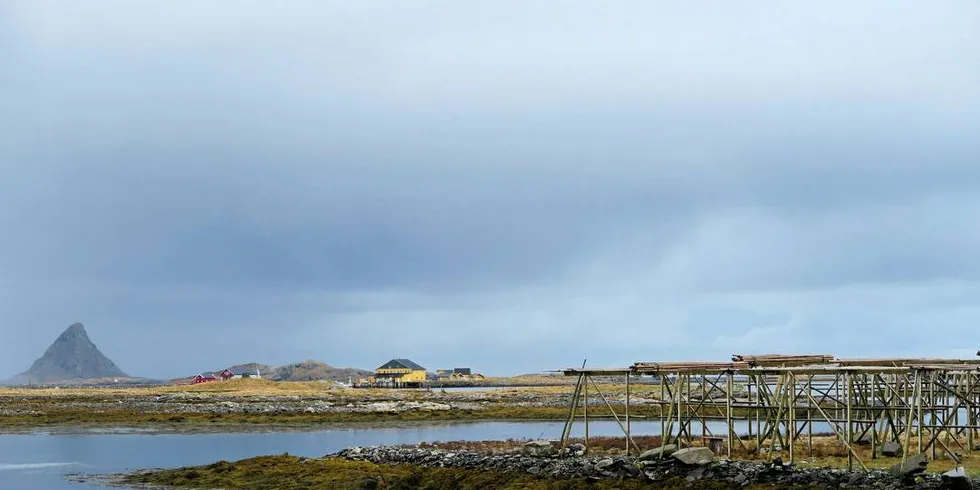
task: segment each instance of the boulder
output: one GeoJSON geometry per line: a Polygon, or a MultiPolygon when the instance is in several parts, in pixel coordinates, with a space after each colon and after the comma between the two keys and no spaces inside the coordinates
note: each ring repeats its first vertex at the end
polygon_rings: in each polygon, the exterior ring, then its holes
{"type": "Polygon", "coordinates": [[[686,481],[691,482],[702,479],[705,475],[705,467],[701,466],[689,472],[686,476],[686,481]]]}
{"type": "Polygon", "coordinates": [[[548,457],[553,456],[557,453],[557,449],[555,447],[550,441],[542,440],[538,440],[534,441],[530,441],[522,445],[521,449],[521,453],[527,456],[536,457],[548,457]]]}
{"type": "Polygon", "coordinates": [[[924,472],[928,464],[928,460],[925,454],[919,453],[907,459],[904,465],[902,463],[898,463],[889,468],[889,472],[896,476],[904,478],[908,478],[918,474],[924,472]]]}
{"type": "Polygon", "coordinates": [[[676,450],[671,456],[682,463],[689,465],[704,465],[710,463],[713,459],[714,455],[709,448],[701,447],[693,447],[676,450]]]}
{"type": "Polygon", "coordinates": [[[568,453],[573,456],[581,456],[585,455],[586,449],[585,445],[580,443],[576,443],[574,444],[570,444],[567,448],[568,453]]]}
{"type": "Polygon", "coordinates": [[[615,461],[611,458],[606,458],[598,461],[595,465],[595,469],[600,470],[604,470],[608,469],[614,465],[615,461]]]}
{"type": "Polygon", "coordinates": [[[651,460],[660,458],[661,454],[665,457],[671,455],[678,450],[677,446],[674,444],[669,444],[648,450],[640,454],[638,458],[641,461],[651,460]]]}
{"type": "Polygon", "coordinates": [[[880,452],[881,456],[892,457],[899,456],[902,450],[902,446],[898,443],[893,441],[885,442],[881,447],[880,452]]]}
{"type": "Polygon", "coordinates": [[[942,474],[943,489],[948,490],[972,490],[973,486],[970,477],[966,474],[965,469],[961,466],[942,474]]]}

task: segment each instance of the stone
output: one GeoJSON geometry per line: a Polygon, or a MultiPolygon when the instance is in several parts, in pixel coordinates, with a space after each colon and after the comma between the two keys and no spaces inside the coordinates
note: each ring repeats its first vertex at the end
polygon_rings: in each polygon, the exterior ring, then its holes
{"type": "Polygon", "coordinates": [[[928,460],[925,454],[919,453],[907,459],[904,465],[900,462],[890,467],[889,472],[895,476],[904,478],[908,478],[918,474],[924,472],[928,464],[928,460]]]}
{"type": "Polygon", "coordinates": [[[570,455],[577,456],[582,456],[586,453],[586,448],[584,444],[578,443],[570,444],[567,448],[570,455]]]}
{"type": "Polygon", "coordinates": [[[616,462],[611,458],[606,458],[598,461],[595,465],[595,469],[598,471],[602,471],[610,469],[616,462]]]}
{"type": "Polygon", "coordinates": [[[666,445],[651,449],[644,452],[639,455],[638,460],[643,461],[658,459],[663,453],[663,457],[669,456],[678,450],[677,446],[673,444],[666,445]]]}
{"type": "Polygon", "coordinates": [[[689,472],[686,476],[686,479],[689,483],[700,479],[704,477],[705,471],[705,467],[699,467],[689,472]]]}
{"type": "Polygon", "coordinates": [[[961,466],[942,474],[943,489],[948,490],[972,490],[973,486],[970,477],[966,474],[965,469],[961,466]]]}
{"type": "Polygon", "coordinates": [[[710,449],[703,447],[693,447],[691,448],[679,449],[670,456],[677,460],[688,465],[704,465],[709,463],[713,460],[714,455],[710,449]]]}
{"type": "Polygon", "coordinates": [[[555,447],[550,441],[539,440],[537,441],[530,441],[522,445],[521,449],[521,453],[527,456],[536,457],[548,457],[553,456],[557,453],[557,449],[555,447]]]}
{"type": "Polygon", "coordinates": [[[885,442],[881,447],[880,452],[881,456],[892,457],[899,456],[902,450],[902,446],[898,443],[893,441],[885,442]]]}

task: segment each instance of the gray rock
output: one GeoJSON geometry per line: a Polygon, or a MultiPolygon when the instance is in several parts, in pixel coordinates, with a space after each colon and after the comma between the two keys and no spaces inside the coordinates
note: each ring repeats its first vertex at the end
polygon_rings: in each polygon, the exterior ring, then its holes
{"type": "Polygon", "coordinates": [[[686,479],[689,483],[700,479],[704,477],[705,473],[705,467],[700,467],[691,471],[686,475],[686,479]]]}
{"type": "Polygon", "coordinates": [[[678,450],[671,455],[676,460],[689,465],[704,465],[710,463],[713,459],[714,455],[709,448],[701,447],[693,447],[678,450]]]}
{"type": "Polygon", "coordinates": [[[972,482],[970,478],[966,473],[964,467],[959,467],[942,474],[942,478],[943,488],[947,490],[973,490],[972,482]]]}
{"type": "Polygon", "coordinates": [[[616,462],[611,458],[606,458],[598,461],[595,465],[595,469],[598,471],[602,471],[607,470],[613,466],[616,462]]]}
{"type": "MultiPolygon", "coordinates": [[[[796,468],[783,464],[774,457],[772,462],[752,461],[712,461],[705,464],[696,463],[710,458],[706,448],[697,448],[680,453],[689,463],[674,457],[634,462],[631,458],[620,457],[608,458],[591,456],[558,458],[537,458],[519,454],[519,450],[511,453],[485,454],[466,450],[450,451],[423,447],[373,446],[346,449],[329,456],[385,464],[408,464],[421,467],[513,470],[557,478],[586,478],[590,480],[642,478],[657,482],[675,478],[716,483],[725,488],[742,488],[752,485],[767,485],[774,488],[805,487],[832,490],[841,488],[887,490],[973,490],[965,486],[952,486],[967,484],[954,472],[943,478],[937,473],[913,474],[924,465],[925,459],[920,456],[910,459],[907,465],[913,473],[912,477],[896,476],[882,470],[872,470],[868,473],[852,472],[838,468],[811,468],[804,466],[796,468]]],[[[536,441],[532,446],[544,446],[543,441],[536,441]]],[[[558,446],[551,440],[551,447],[558,446]]]]}
{"type": "Polygon", "coordinates": [[[522,445],[521,449],[521,453],[527,456],[536,457],[548,457],[553,456],[557,453],[557,449],[555,447],[550,441],[539,440],[537,441],[531,441],[522,445]]]}
{"type": "Polygon", "coordinates": [[[666,445],[651,449],[644,452],[637,458],[642,461],[657,459],[659,459],[663,453],[663,457],[669,456],[678,450],[677,446],[673,444],[666,445]]]}
{"type": "Polygon", "coordinates": [[[567,448],[570,455],[577,456],[582,456],[586,453],[586,448],[584,444],[578,443],[570,444],[567,448]]]}
{"type": "Polygon", "coordinates": [[[889,471],[892,475],[907,478],[918,474],[924,472],[928,464],[928,460],[925,454],[919,453],[907,459],[904,465],[901,463],[897,463],[890,468],[889,471]]]}
{"type": "Polygon", "coordinates": [[[902,446],[900,444],[893,441],[889,441],[884,443],[881,447],[880,452],[882,456],[893,457],[900,455],[902,450],[902,446]]]}

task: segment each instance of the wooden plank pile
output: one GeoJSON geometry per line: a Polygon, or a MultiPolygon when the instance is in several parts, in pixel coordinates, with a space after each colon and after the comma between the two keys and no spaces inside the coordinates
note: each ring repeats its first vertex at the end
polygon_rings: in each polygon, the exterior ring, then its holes
{"type": "Polygon", "coordinates": [[[658,373],[722,372],[749,369],[751,366],[746,362],[700,362],[692,361],[686,362],[683,361],[679,362],[640,362],[634,363],[632,368],[633,372],[647,374],[658,373]]]}
{"type": "Polygon", "coordinates": [[[736,354],[732,356],[732,360],[738,362],[745,362],[754,367],[781,367],[802,366],[832,363],[835,356],[829,355],[792,355],[774,354],[752,355],[742,355],[736,354]]]}

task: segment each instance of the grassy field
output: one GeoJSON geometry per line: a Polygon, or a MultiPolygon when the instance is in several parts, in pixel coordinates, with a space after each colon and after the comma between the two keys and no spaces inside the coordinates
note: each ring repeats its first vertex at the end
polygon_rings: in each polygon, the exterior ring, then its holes
{"type": "MultiPolygon", "coordinates": [[[[632,490],[656,488],[660,490],[686,489],[691,490],[719,490],[730,487],[726,483],[707,480],[688,482],[682,478],[653,483],[645,480],[621,480],[611,479],[594,481],[582,478],[562,479],[535,476],[512,471],[469,470],[446,468],[419,468],[406,465],[396,466],[332,459],[305,459],[285,455],[253,458],[232,463],[220,462],[205,466],[145,472],[124,476],[117,482],[130,485],[152,485],[178,488],[248,490],[302,490],[316,488],[343,490],[490,490],[632,490]]],[[[772,486],[751,485],[743,488],[750,490],[775,490],[772,486]]],[[[796,487],[804,490],[808,487],[796,487]]]]}
{"type": "MultiPolygon", "coordinates": [[[[457,392],[437,390],[352,389],[321,382],[275,382],[263,380],[236,380],[195,385],[141,387],[0,388],[0,431],[52,427],[154,427],[164,429],[223,427],[235,425],[304,426],[336,423],[506,420],[563,420],[567,415],[567,401],[572,391],[572,386],[549,386],[515,387],[484,391],[457,392]],[[452,406],[450,410],[411,410],[395,411],[373,410],[368,405],[399,402],[432,403],[452,406]],[[334,408],[310,413],[306,408],[318,403],[329,404],[334,408]],[[223,404],[233,404],[237,409],[222,409],[223,404]]],[[[601,385],[612,405],[621,407],[622,385],[601,385]]],[[[632,407],[632,415],[638,417],[659,415],[659,407],[650,405],[632,407]]],[[[634,393],[636,399],[655,396],[654,389],[648,386],[638,386],[634,393]]],[[[597,407],[591,412],[593,416],[609,416],[607,407],[597,407]]]]}
{"type": "MultiPolygon", "coordinates": [[[[0,428],[85,427],[148,427],[167,428],[177,430],[181,428],[234,426],[239,425],[267,425],[272,427],[287,426],[304,427],[340,423],[425,422],[497,420],[530,421],[539,420],[552,421],[563,420],[568,410],[563,407],[520,407],[500,405],[475,410],[380,412],[344,412],[317,414],[297,413],[249,414],[160,413],[144,412],[123,409],[92,412],[77,410],[52,410],[37,414],[10,415],[0,416],[0,428]]],[[[656,416],[656,410],[645,409],[634,414],[638,416],[656,416]]]]}
{"type": "MultiPolygon", "coordinates": [[[[334,383],[313,381],[309,382],[284,381],[280,382],[256,379],[241,379],[221,382],[204,383],[195,385],[166,385],[129,387],[83,386],[51,387],[0,387],[0,400],[9,397],[38,396],[58,397],[73,396],[152,396],[181,393],[200,393],[220,395],[255,396],[297,395],[304,396],[334,395],[367,398],[388,397],[395,393],[400,394],[427,393],[422,389],[406,390],[397,390],[377,388],[343,388],[334,383]]],[[[519,391],[523,393],[557,394],[559,393],[570,394],[573,388],[572,384],[538,384],[533,382],[523,386],[512,378],[500,378],[499,391],[519,391]]],[[[632,395],[638,397],[647,397],[659,394],[659,387],[652,385],[640,385],[634,384],[631,388],[632,395]]],[[[625,394],[625,386],[613,383],[600,384],[604,394],[612,396],[625,394]]],[[[440,387],[432,387],[431,392],[441,392],[440,387]]],[[[498,379],[490,377],[490,381],[498,379]]]]}

